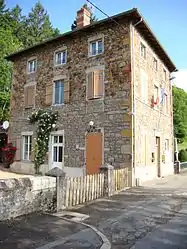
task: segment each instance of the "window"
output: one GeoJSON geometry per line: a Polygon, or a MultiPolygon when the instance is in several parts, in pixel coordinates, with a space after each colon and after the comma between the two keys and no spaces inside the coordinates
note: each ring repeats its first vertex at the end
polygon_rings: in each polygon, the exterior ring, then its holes
{"type": "Polygon", "coordinates": [[[167,70],[163,69],[163,75],[165,82],[167,77],[166,71],[167,70]]]}
{"type": "Polygon", "coordinates": [[[158,68],[158,64],[156,58],[153,58],[153,66],[154,70],[158,71],[157,70],[158,68]]]}
{"type": "Polygon", "coordinates": [[[28,61],[28,73],[32,73],[36,72],[37,66],[37,60],[35,59],[33,60],[28,61]]]}
{"type": "Polygon", "coordinates": [[[67,60],[67,51],[59,51],[61,52],[56,52],[55,55],[55,65],[59,65],[66,64],[67,60]]]}
{"type": "Polygon", "coordinates": [[[169,139],[165,139],[165,151],[169,151],[169,139]]]}
{"type": "Polygon", "coordinates": [[[142,42],[140,45],[141,52],[140,50],[141,54],[141,55],[145,60],[146,58],[146,48],[144,44],[142,42]]]}
{"type": "Polygon", "coordinates": [[[30,135],[24,135],[23,138],[23,160],[30,161],[31,159],[32,143],[32,136],[30,135]]]}
{"type": "Polygon", "coordinates": [[[147,74],[143,71],[141,71],[141,96],[142,102],[143,100],[146,104],[148,101],[148,79],[147,74]]]}
{"type": "Polygon", "coordinates": [[[64,152],[64,139],[63,135],[53,135],[52,138],[52,158],[53,164],[54,164],[58,165],[56,164],[61,163],[63,162],[64,152]]]}
{"type": "Polygon", "coordinates": [[[87,76],[87,98],[88,100],[95,99],[99,99],[103,97],[104,95],[104,71],[102,70],[94,70],[96,71],[89,72],[87,76]]]}
{"type": "Polygon", "coordinates": [[[64,102],[64,81],[60,80],[56,81],[54,83],[54,104],[56,105],[63,104],[64,102]]]}
{"type": "Polygon", "coordinates": [[[164,97],[164,110],[167,115],[168,112],[168,96],[165,92],[164,97]]]}
{"type": "Polygon", "coordinates": [[[35,106],[35,93],[36,85],[34,84],[28,84],[30,85],[25,85],[24,92],[24,100],[25,108],[30,108],[35,106]]]}
{"type": "Polygon", "coordinates": [[[99,55],[97,54],[102,54],[104,50],[103,48],[104,48],[103,44],[103,40],[101,39],[96,41],[90,42],[90,50],[89,52],[91,53],[88,53],[92,56],[99,55]]]}

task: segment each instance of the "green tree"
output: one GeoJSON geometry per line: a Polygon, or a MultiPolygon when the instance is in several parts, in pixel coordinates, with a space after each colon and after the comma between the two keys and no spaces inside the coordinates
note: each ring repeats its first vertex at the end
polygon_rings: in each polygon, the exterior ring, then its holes
{"type": "Polygon", "coordinates": [[[11,81],[11,77],[12,67],[11,63],[4,59],[4,57],[10,53],[16,51],[19,47],[20,49],[20,43],[16,37],[12,33],[11,29],[8,29],[0,28],[0,78],[0,120],[3,120],[8,119],[9,113],[10,95],[11,81]]]}
{"type": "Polygon", "coordinates": [[[187,136],[187,94],[184,90],[174,86],[173,89],[173,111],[174,121],[173,119],[174,125],[174,132],[175,136],[178,140],[179,143],[182,143],[187,136]]]}
{"type": "Polygon", "coordinates": [[[41,42],[47,39],[57,35],[59,34],[59,30],[55,28],[53,28],[50,21],[49,16],[47,12],[41,4],[40,2],[37,2],[34,7],[28,15],[23,22],[24,35],[22,37],[22,41],[25,47],[31,46],[35,44],[36,43],[41,42]]]}

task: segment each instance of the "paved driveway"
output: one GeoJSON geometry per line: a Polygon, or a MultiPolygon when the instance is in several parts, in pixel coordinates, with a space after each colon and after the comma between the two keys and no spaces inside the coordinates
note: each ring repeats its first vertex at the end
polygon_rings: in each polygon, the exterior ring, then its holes
{"type": "Polygon", "coordinates": [[[139,249],[170,249],[186,249],[187,247],[187,174],[185,174],[172,176],[147,183],[145,187],[135,188],[119,194],[108,199],[104,199],[82,208],[78,209],[77,211],[91,216],[86,221],[86,222],[96,227],[104,234],[105,234],[111,243],[111,248],[118,249],[128,249],[132,248],[139,249]]]}
{"type": "MultiPolygon", "coordinates": [[[[187,173],[182,174],[169,177],[147,183],[145,187],[133,188],[110,198],[100,199],[91,204],[72,211],[88,215],[88,218],[83,222],[94,227],[110,241],[111,245],[103,248],[124,249],[187,249],[187,173]]],[[[101,248],[103,242],[100,235],[92,229],[82,224],[77,224],[72,221],[73,217],[69,216],[69,222],[62,217],[55,217],[49,214],[34,214],[18,218],[12,222],[0,222],[0,248],[7,249],[78,249],[89,248],[97,249],[101,248]]]]}

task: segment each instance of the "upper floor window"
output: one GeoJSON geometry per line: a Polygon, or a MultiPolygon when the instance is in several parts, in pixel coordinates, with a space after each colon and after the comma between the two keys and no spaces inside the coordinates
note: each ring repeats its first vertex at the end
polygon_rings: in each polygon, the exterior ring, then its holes
{"type": "Polygon", "coordinates": [[[87,78],[87,98],[88,100],[95,99],[99,99],[103,97],[104,95],[104,70],[95,70],[93,71],[88,73],[87,78]]]}
{"type": "Polygon", "coordinates": [[[64,104],[64,81],[62,80],[58,80],[54,82],[54,101],[53,101],[55,105],[64,104]]]}
{"type": "Polygon", "coordinates": [[[90,42],[90,55],[93,56],[100,54],[102,54],[104,50],[104,46],[103,41],[104,40],[100,39],[95,41],[90,42]]]}
{"type": "Polygon", "coordinates": [[[140,49],[141,55],[145,60],[146,58],[146,47],[142,42],[140,45],[140,49]]]}
{"type": "Polygon", "coordinates": [[[60,51],[55,53],[55,65],[59,65],[66,64],[67,60],[67,52],[65,49],[64,51],[60,51]]]}
{"type": "Polygon", "coordinates": [[[31,108],[35,106],[35,97],[36,89],[36,85],[35,83],[33,84],[26,84],[24,87],[24,102],[25,108],[31,108]]]}
{"type": "Polygon", "coordinates": [[[165,81],[167,77],[167,75],[166,70],[164,68],[163,71],[163,77],[165,81]]]}
{"type": "Polygon", "coordinates": [[[36,72],[37,68],[37,60],[35,59],[31,60],[28,61],[28,65],[27,69],[28,73],[32,73],[36,72]]]}
{"type": "Polygon", "coordinates": [[[29,161],[31,160],[32,144],[32,136],[30,135],[24,135],[23,138],[23,149],[22,147],[23,151],[23,160],[29,161]]]}
{"type": "Polygon", "coordinates": [[[164,110],[167,115],[168,113],[168,96],[165,92],[164,97],[164,110]]]}
{"type": "Polygon", "coordinates": [[[141,69],[141,75],[140,73],[141,80],[140,78],[141,88],[141,96],[142,102],[143,100],[146,104],[148,101],[148,78],[147,74],[143,71],[141,69]]]}
{"type": "Polygon", "coordinates": [[[158,66],[158,62],[156,58],[153,58],[153,66],[154,70],[156,70],[157,72],[158,66]]]}

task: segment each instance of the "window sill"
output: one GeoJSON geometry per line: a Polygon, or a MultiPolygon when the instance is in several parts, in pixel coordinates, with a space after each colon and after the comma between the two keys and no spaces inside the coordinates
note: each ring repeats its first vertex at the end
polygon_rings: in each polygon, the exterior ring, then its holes
{"type": "Polygon", "coordinates": [[[32,106],[28,106],[30,107],[25,107],[25,110],[34,109],[36,107],[32,106]]]}
{"type": "Polygon", "coordinates": [[[34,163],[34,162],[30,160],[26,160],[22,159],[22,162],[25,163],[34,163]]]}
{"type": "Polygon", "coordinates": [[[61,103],[63,104],[52,104],[52,107],[61,107],[65,105],[65,103],[61,103]]]}
{"type": "Polygon", "coordinates": [[[54,64],[54,68],[57,68],[62,67],[68,64],[66,63],[68,62],[61,64],[54,64]]]}
{"type": "Polygon", "coordinates": [[[97,97],[89,99],[85,99],[89,102],[90,101],[103,100],[104,100],[104,96],[100,97],[97,97]]]}
{"type": "Polygon", "coordinates": [[[37,71],[32,72],[28,72],[27,70],[27,75],[31,75],[36,74],[37,71]]]}
{"type": "Polygon", "coordinates": [[[91,58],[101,56],[105,53],[103,52],[95,55],[89,54],[88,53],[88,58],[91,58]]]}

